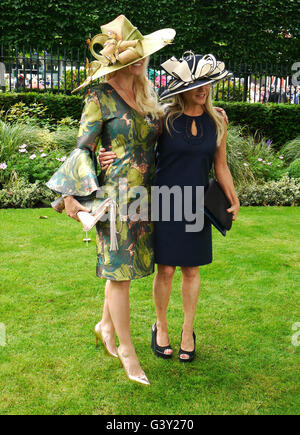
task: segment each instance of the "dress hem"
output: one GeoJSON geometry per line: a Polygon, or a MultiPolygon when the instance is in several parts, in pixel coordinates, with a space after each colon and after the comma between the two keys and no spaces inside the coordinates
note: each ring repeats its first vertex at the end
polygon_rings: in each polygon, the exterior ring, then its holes
{"type": "Polygon", "coordinates": [[[212,263],[214,261],[210,260],[212,261],[201,263],[202,264],[193,265],[173,264],[170,263],[166,264],[162,263],[162,262],[159,263],[155,261],[155,264],[160,265],[166,266],[179,267],[198,267],[207,265],[212,263]]]}
{"type": "Polygon", "coordinates": [[[96,272],[96,276],[100,279],[105,279],[107,280],[119,282],[124,281],[130,281],[143,278],[151,275],[155,272],[154,268],[153,271],[148,273],[149,274],[139,276],[135,276],[133,279],[132,277],[125,279],[127,278],[119,279],[111,279],[110,277],[106,277],[102,275],[98,275],[96,272]]]}

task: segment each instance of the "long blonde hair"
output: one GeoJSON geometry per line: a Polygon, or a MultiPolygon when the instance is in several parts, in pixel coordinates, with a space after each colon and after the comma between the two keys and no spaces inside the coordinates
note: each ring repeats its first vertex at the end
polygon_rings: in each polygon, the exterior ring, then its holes
{"type": "MultiPolygon", "coordinates": [[[[140,76],[135,77],[134,84],[134,89],[136,100],[137,105],[141,112],[146,114],[150,114],[153,119],[158,119],[163,117],[164,113],[163,107],[159,103],[153,86],[151,82],[147,77],[147,70],[149,62],[149,56],[144,63],[144,71],[140,76]]],[[[114,72],[105,76],[105,83],[115,76],[116,72],[114,72]]]]}
{"type": "MultiPolygon", "coordinates": [[[[171,136],[171,128],[174,129],[174,121],[183,114],[185,110],[185,106],[184,99],[182,93],[180,93],[175,95],[172,99],[171,103],[165,106],[165,116],[166,114],[165,122],[167,131],[171,136]]],[[[223,116],[219,112],[214,109],[212,102],[212,89],[211,87],[205,103],[202,107],[205,112],[212,118],[216,126],[217,134],[217,146],[219,146],[224,135],[225,131],[223,120],[223,116]]]]}

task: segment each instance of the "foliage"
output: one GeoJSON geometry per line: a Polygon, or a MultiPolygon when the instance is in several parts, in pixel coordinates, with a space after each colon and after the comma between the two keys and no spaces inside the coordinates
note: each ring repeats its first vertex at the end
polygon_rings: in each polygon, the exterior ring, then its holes
{"type": "Polygon", "coordinates": [[[268,206],[281,206],[300,205],[300,180],[283,176],[279,181],[271,181],[261,184],[254,183],[239,189],[237,189],[237,192],[241,205],[246,206],[262,206],[260,205],[268,206]]]}
{"type": "Polygon", "coordinates": [[[288,162],[292,162],[292,161],[300,158],[300,134],[299,136],[285,144],[282,148],[282,154],[283,152],[287,161],[288,162]]]}
{"type": "Polygon", "coordinates": [[[287,142],[295,138],[300,135],[300,125],[299,121],[300,113],[300,105],[279,104],[267,103],[269,104],[216,101],[215,105],[223,108],[226,112],[230,122],[248,127],[250,132],[254,134],[258,133],[271,140],[274,147],[278,149],[287,142]]]}
{"type": "Polygon", "coordinates": [[[45,187],[43,183],[37,181],[34,183],[29,182],[25,179],[20,177],[14,176],[5,189],[0,190],[0,208],[4,209],[7,208],[32,208],[44,206],[49,206],[50,202],[54,200],[55,196],[50,190],[45,187]]]}
{"type": "Polygon", "coordinates": [[[66,158],[61,151],[53,151],[46,154],[43,149],[31,154],[25,148],[21,148],[18,153],[16,153],[7,161],[5,170],[0,170],[0,184],[5,185],[8,183],[12,176],[16,175],[31,183],[38,181],[44,182],[48,181],[53,174],[62,163],[61,162],[66,158]]]}
{"type": "Polygon", "coordinates": [[[288,175],[291,177],[296,178],[300,178],[300,158],[297,159],[291,163],[288,169],[288,175]]]}
{"type": "Polygon", "coordinates": [[[15,154],[16,150],[24,143],[30,144],[33,149],[37,142],[41,143],[38,139],[42,131],[39,127],[32,125],[25,125],[20,123],[16,123],[11,125],[0,120],[0,161],[3,162],[8,159],[15,154]]]}
{"type": "MultiPolygon", "coordinates": [[[[213,97],[215,100],[219,100],[222,95],[223,95],[225,101],[240,101],[242,97],[244,94],[244,86],[241,82],[239,86],[238,80],[233,83],[232,81],[229,82],[227,81],[222,84],[215,86],[214,91],[213,97]]],[[[247,91],[247,96],[249,93],[249,91],[247,91]]]]}
{"type": "Polygon", "coordinates": [[[72,71],[70,70],[66,71],[66,77],[67,78],[63,77],[60,84],[60,88],[67,91],[72,91],[78,86],[85,81],[85,74],[86,74],[84,70],[82,70],[78,71],[77,69],[72,71]]]}
{"type": "Polygon", "coordinates": [[[35,122],[41,124],[51,122],[46,116],[47,108],[40,103],[35,103],[37,102],[31,103],[27,107],[24,102],[20,101],[12,106],[5,114],[5,121],[9,123],[20,122],[26,124],[31,123],[31,124],[35,122]]]}
{"type": "Polygon", "coordinates": [[[247,129],[240,126],[229,125],[227,137],[227,162],[236,186],[252,183],[256,180],[257,182],[261,182],[269,180],[278,180],[287,170],[287,165],[284,157],[280,152],[276,152],[269,141],[264,138],[256,137],[247,133],[247,129]]]}
{"type": "Polygon", "coordinates": [[[5,165],[5,169],[0,169],[0,183],[7,183],[12,173],[16,172],[32,182],[36,180],[44,180],[49,179],[56,167],[60,164],[58,159],[63,157],[75,148],[78,129],[73,127],[59,127],[54,131],[29,124],[15,123],[11,125],[0,121],[0,164],[5,165]]]}
{"type": "Polygon", "coordinates": [[[63,47],[71,49],[85,47],[85,40],[91,35],[99,34],[100,25],[107,23],[120,14],[125,14],[140,30],[144,35],[160,28],[169,27],[175,28],[177,32],[175,44],[165,49],[164,54],[180,56],[183,51],[193,49],[208,53],[212,52],[223,59],[230,59],[254,62],[291,63],[291,59],[297,59],[299,51],[299,28],[298,17],[295,12],[299,7],[299,0],[286,1],[282,0],[221,0],[186,0],[180,2],[173,0],[142,0],[135,2],[131,0],[120,0],[116,2],[99,2],[99,0],[90,0],[86,5],[78,0],[50,0],[46,3],[35,0],[0,0],[0,42],[22,45],[30,45],[48,50],[63,47]]]}
{"type": "Polygon", "coordinates": [[[0,93],[0,110],[3,111],[3,117],[10,108],[17,103],[22,102],[27,106],[29,106],[34,103],[42,105],[47,108],[47,118],[56,124],[56,122],[68,117],[78,121],[81,116],[83,97],[78,95],[66,96],[68,95],[58,94],[54,95],[50,93],[45,93],[27,92],[25,93],[0,93]]]}
{"type": "MultiPolygon", "coordinates": [[[[230,122],[249,127],[249,131],[253,134],[257,132],[272,141],[273,146],[279,149],[282,145],[300,135],[300,125],[299,121],[300,113],[300,105],[278,104],[256,104],[237,102],[233,102],[215,101],[215,106],[223,107],[227,112],[230,122]]],[[[76,95],[69,96],[60,94],[56,95],[52,95],[49,93],[42,94],[30,92],[28,93],[0,93],[0,108],[5,114],[11,106],[21,101],[27,106],[33,103],[39,103],[47,107],[47,115],[55,124],[64,118],[70,117],[75,120],[80,120],[82,109],[83,97],[76,95]]]]}

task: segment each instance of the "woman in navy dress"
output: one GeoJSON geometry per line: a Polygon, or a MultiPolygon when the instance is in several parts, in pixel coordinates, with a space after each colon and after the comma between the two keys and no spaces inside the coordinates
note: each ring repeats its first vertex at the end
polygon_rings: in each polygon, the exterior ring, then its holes
{"type": "MultiPolygon", "coordinates": [[[[161,95],[161,99],[173,97],[173,102],[167,107],[163,132],[159,139],[155,185],[180,186],[182,190],[186,186],[193,186],[193,207],[195,207],[195,192],[196,186],[208,187],[209,172],[213,164],[216,177],[231,204],[227,212],[232,214],[235,221],[239,210],[239,201],[235,191],[231,175],[226,160],[226,134],[227,126],[223,116],[213,107],[211,84],[230,76],[223,62],[219,62],[211,55],[204,56],[190,54],[178,60],[173,57],[161,66],[174,77],[167,90],[161,95]]],[[[194,321],[200,290],[200,275],[199,266],[212,263],[212,247],[211,224],[204,214],[204,228],[197,232],[187,232],[186,227],[189,222],[184,219],[179,222],[174,221],[171,205],[171,222],[165,222],[161,219],[155,223],[154,231],[155,243],[155,261],[158,267],[154,282],[154,297],[157,320],[152,329],[152,348],[157,356],[169,359],[172,355],[172,349],[169,343],[167,320],[167,309],[172,287],[172,281],[177,265],[182,268],[182,296],[184,312],[184,323],[182,328],[179,358],[180,362],[191,362],[195,355],[195,344],[194,321]]]]}
{"type": "MultiPolygon", "coordinates": [[[[226,159],[226,134],[227,126],[223,115],[212,104],[212,94],[211,85],[229,76],[223,62],[219,62],[211,55],[202,56],[191,53],[182,59],[171,58],[161,66],[174,78],[160,98],[164,99],[172,97],[172,102],[167,106],[161,134],[158,141],[155,185],[160,188],[165,185],[171,189],[178,185],[183,194],[181,207],[183,219],[177,220],[176,215],[178,208],[170,196],[170,219],[163,221],[161,213],[163,202],[159,203],[159,220],[154,222],[154,249],[157,268],[153,289],[157,320],[152,329],[152,349],[157,356],[167,359],[172,357],[173,351],[169,341],[167,319],[167,309],[172,288],[173,277],[177,266],[182,268],[182,296],[184,312],[184,323],[182,328],[179,358],[180,362],[191,362],[195,355],[195,344],[194,321],[200,290],[200,275],[199,266],[212,263],[212,246],[211,225],[205,215],[203,228],[195,232],[187,232],[186,225],[196,224],[184,218],[184,188],[189,185],[192,189],[192,208],[194,213],[196,204],[196,186],[206,188],[208,184],[208,176],[213,164],[216,177],[231,204],[228,213],[232,213],[235,221],[240,207],[226,159]]],[[[102,170],[114,160],[115,156],[109,152],[101,155],[102,170]]]]}

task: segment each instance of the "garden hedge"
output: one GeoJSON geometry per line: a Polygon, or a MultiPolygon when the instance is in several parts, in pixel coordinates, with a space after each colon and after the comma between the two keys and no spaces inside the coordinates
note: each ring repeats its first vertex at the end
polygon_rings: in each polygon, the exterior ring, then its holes
{"type": "MultiPolygon", "coordinates": [[[[259,132],[268,139],[270,139],[277,149],[288,141],[293,139],[300,135],[300,105],[282,104],[268,104],[218,101],[213,104],[225,108],[231,123],[248,126],[251,133],[259,132]]],[[[6,111],[13,105],[21,101],[28,105],[34,102],[41,103],[48,107],[48,116],[55,120],[59,120],[66,117],[71,117],[79,120],[81,115],[83,98],[82,95],[73,95],[71,96],[60,94],[53,95],[49,93],[25,92],[27,93],[0,93],[0,110],[6,111]]]]}
{"type": "Polygon", "coordinates": [[[257,131],[272,142],[273,146],[278,149],[284,144],[300,135],[300,105],[284,104],[277,104],[267,103],[269,104],[254,103],[232,102],[219,101],[214,103],[215,105],[223,108],[227,113],[230,122],[234,124],[245,125],[249,127],[249,131],[254,134],[257,131]]]}
{"type": "Polygon", "coordinates": [[[54,95],[50,93],[24,92],[26,93],[0,93],[0,110],[8,111],[10,107],[19,102],[23,102],[28,106],[32,103],[40,103],[48,107],[47,116],[54,119],[55,121],[60,120],[66,117],[71,117],[79,120],[81,116],[82,106],[83,100],[82,95],[74,95],[70,96],[62,94],[58,94],[54,95]]]}

